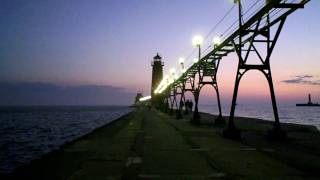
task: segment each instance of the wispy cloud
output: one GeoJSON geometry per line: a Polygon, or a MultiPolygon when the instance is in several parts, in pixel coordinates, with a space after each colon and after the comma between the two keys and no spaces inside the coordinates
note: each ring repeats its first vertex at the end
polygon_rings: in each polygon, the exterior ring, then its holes
{"type": "Polygon", "coordinates": [[[315,85],[320,85],[320,79],[315,79],[315,77],[311,75],[297,75],[290,79],[284,80],[281,81],[281,82],[289,84],[298,84],[315,85]]]}

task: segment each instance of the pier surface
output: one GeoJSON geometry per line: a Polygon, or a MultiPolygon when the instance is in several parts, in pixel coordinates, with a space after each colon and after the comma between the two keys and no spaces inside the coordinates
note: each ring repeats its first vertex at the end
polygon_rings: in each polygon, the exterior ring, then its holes
{"type": "Polygon", "coordinates": [[[234,141],[222,138],[221,133],[224,126],[213,126],[214,115],[201,114],[201,127],[193,126],[189,124],[190,115],[178,120],[173,117],[156,110],[140,107],[110,124],[100,128],[89,134],[64,146],[59,150],[46,155],[42,158],[20,168],[10,175],[2,176],[6,179],[89,179],[207,179],[304,179],[316,179],[320,177],[320,136],[317,130],[311,126],[293,125],[288,124],[283,125],[288,134],[288,140],[283,142],[268,141],[265,136],[272,126],[271,122],[246,118],[236,118],[236,124],[242,131],[243,141],[234,141]]]}

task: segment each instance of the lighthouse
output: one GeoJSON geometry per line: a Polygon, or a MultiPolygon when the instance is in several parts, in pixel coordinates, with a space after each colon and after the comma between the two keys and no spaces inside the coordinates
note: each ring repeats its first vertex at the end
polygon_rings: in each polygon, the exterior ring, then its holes
{"type": "Polygon", "coordinates": [[[152,101],[154,102],[155,93],[154,92],[157,87],[163,78],[163,70],[164,62],[163,64],[161,56],[157,53],[157,54],[153,59],[151,64],[152,68],[152,77],[151,92],[151,96],[153,100],[152,101]]]}

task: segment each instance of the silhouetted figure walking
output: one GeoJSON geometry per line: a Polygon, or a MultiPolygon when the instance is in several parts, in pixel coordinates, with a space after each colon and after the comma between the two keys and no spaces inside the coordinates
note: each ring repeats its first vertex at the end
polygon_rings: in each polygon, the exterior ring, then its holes
{"type": "Polygon", "coordinates": [[[188,102],[188,107],[190,112],[192,112],[193,104],[193,103],[190,99],[188,102]]]}
{"type": "Polygon", "coordinates": [[[188,114],[189,112],[189,100],[186,100],[184,103],[185,110],[185,114],[188,114]]]}

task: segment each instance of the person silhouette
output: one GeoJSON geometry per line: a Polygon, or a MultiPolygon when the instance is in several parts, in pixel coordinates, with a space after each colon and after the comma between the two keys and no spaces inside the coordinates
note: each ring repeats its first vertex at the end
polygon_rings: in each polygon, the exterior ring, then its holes
{"type": "Polygon", "coordinates": [[[190,108],[192,112],[193,106],[193,101],[190,101],[190,108]]]}
{"type": "Polygon", "coordinates": [[[189,111],[189,100],[187,100],[184,102],[185,112],[187,115],[189,111]]]}

